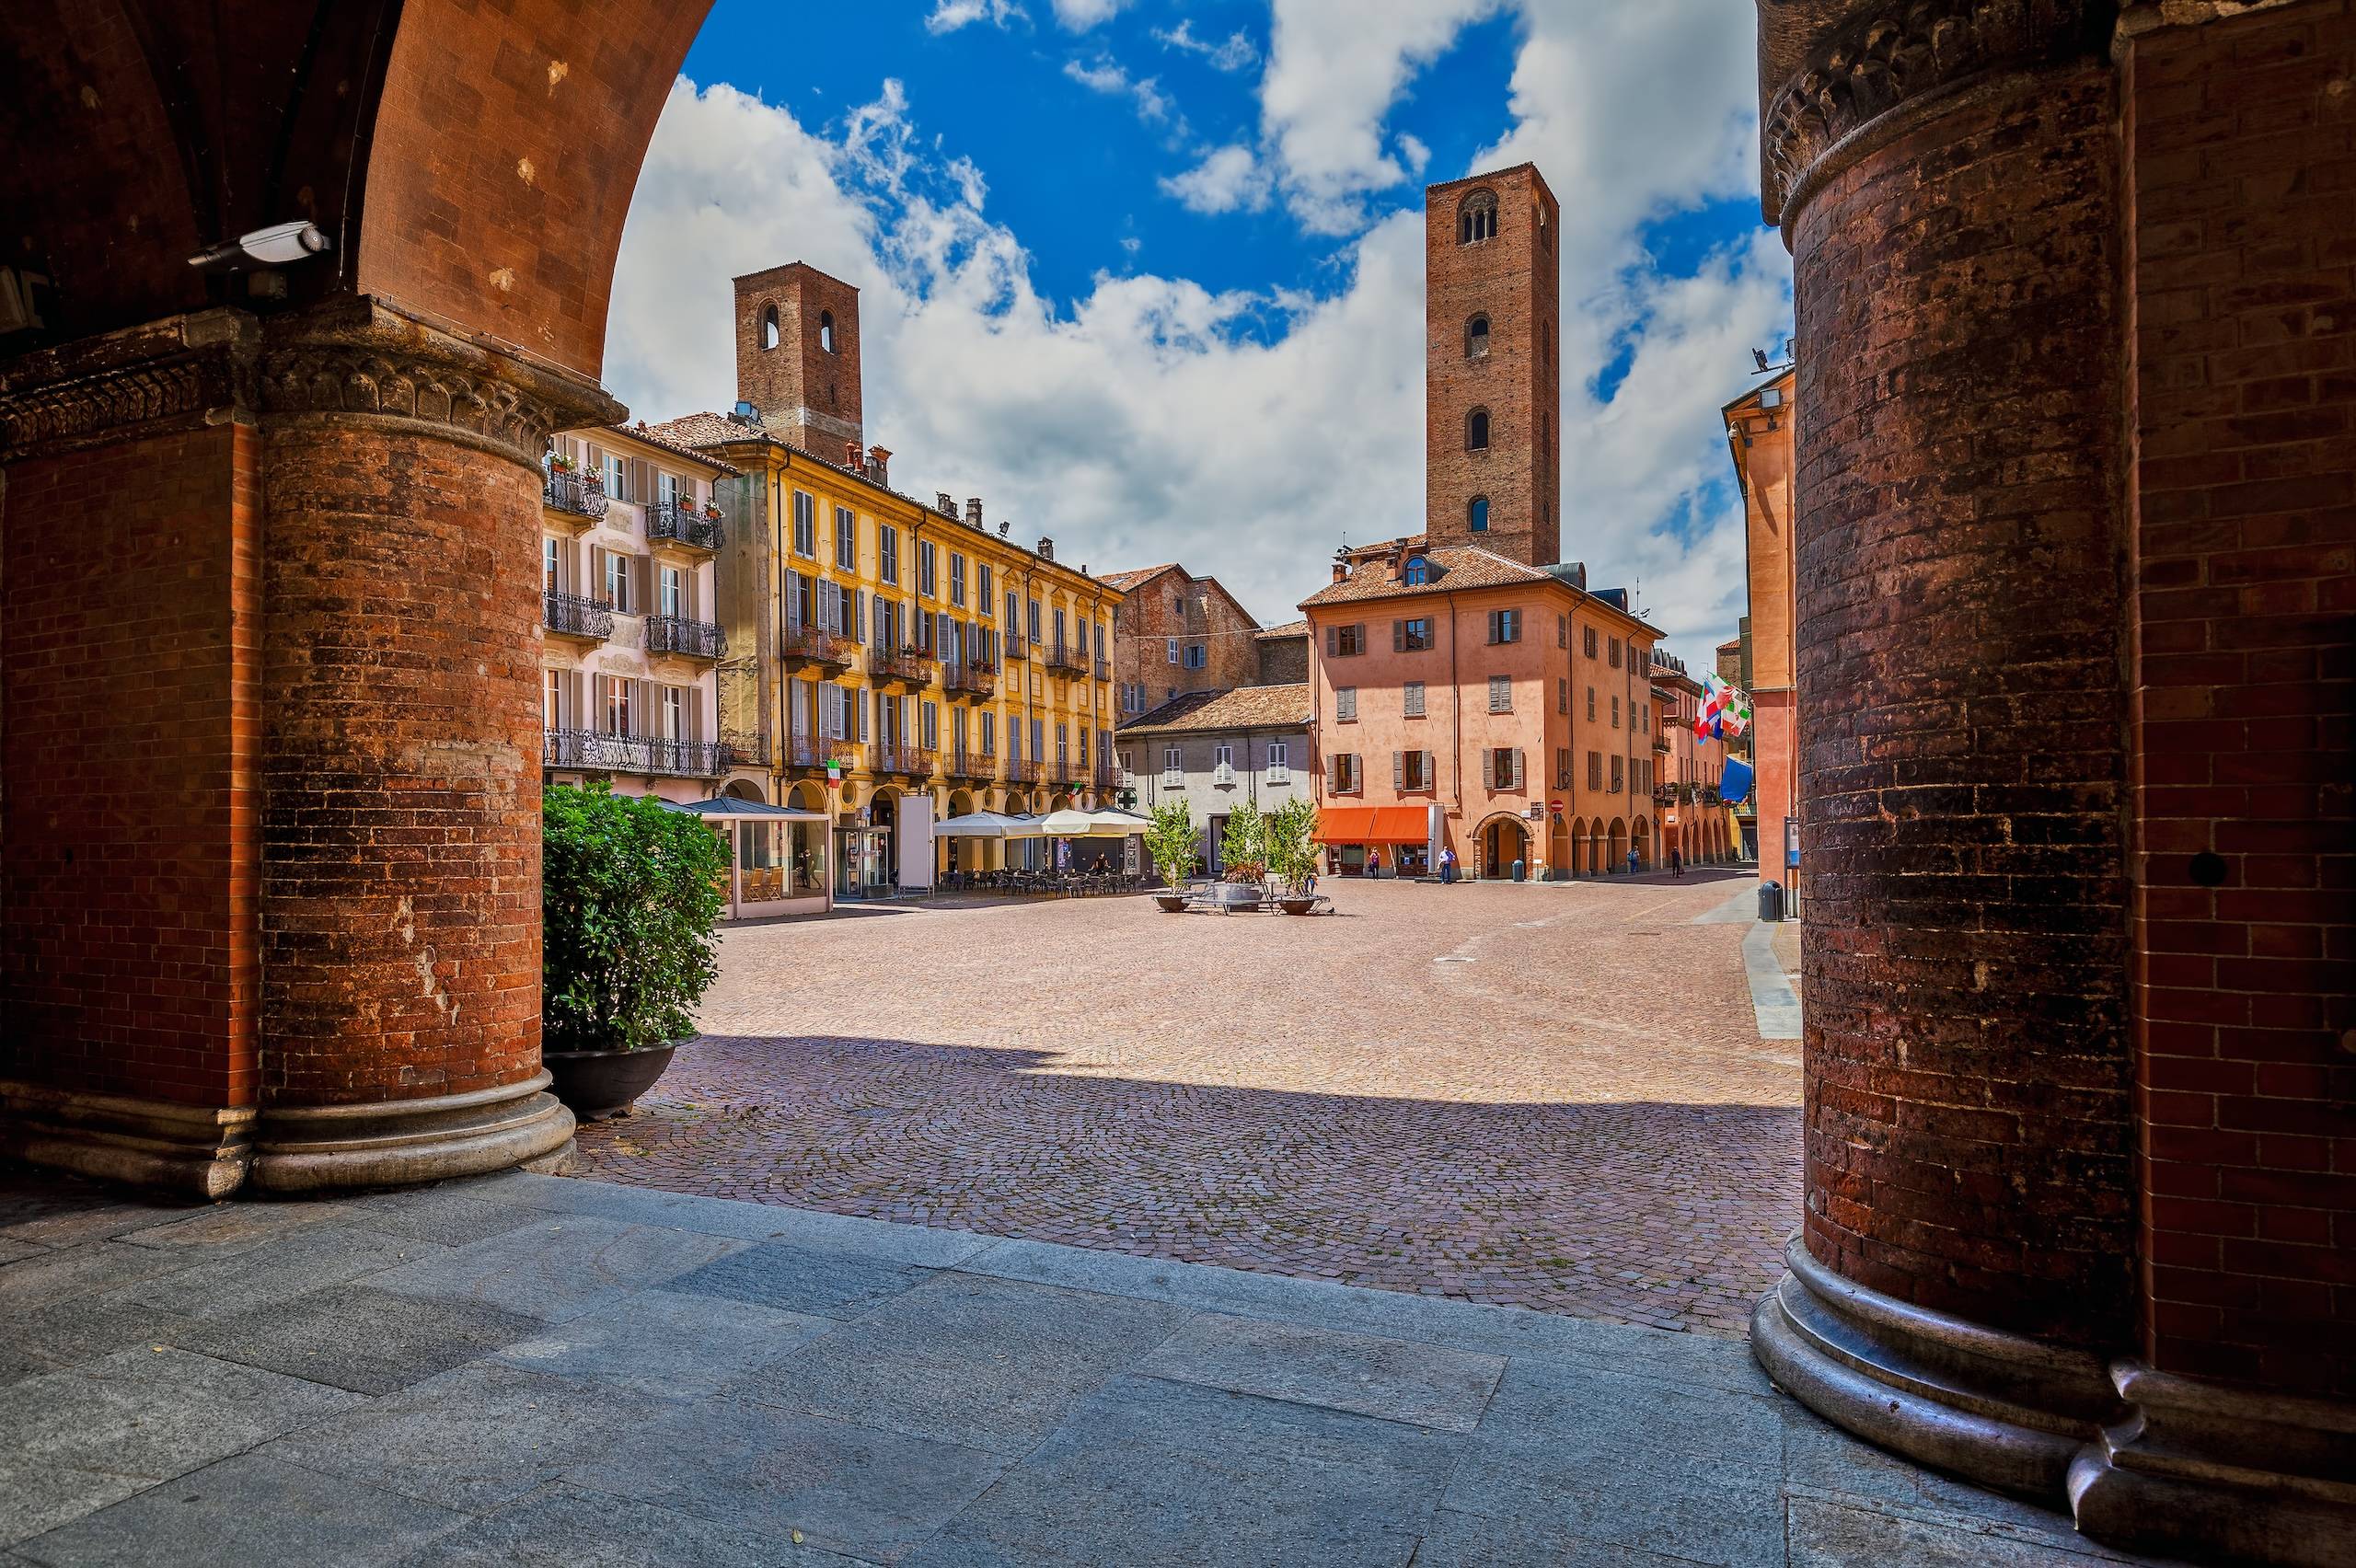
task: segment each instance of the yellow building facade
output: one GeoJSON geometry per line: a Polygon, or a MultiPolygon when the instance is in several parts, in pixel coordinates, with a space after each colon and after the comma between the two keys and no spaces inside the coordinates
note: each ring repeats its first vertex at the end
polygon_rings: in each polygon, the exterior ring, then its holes
{"type": "Polygon", "coordinates": [[[976,811],[1028,812],[1111,804],[1115,790],[1111,646],[1120,591],[1054,559],[1051,539],[1028,548],[985,525],[977,498],[961,509],[944,493],[930,507],[889,487],[887,451],[847,449],[840,463],[814,456],[743,413],[692,415],[658,428],[663,435],[723,460],[740,472],[714,487],[731,524],[718,565],[720,611],[731,651],[717,674],[722,729],[738,763],[726,783],[730,793],[827,814],[823,847],[799,835],[786,872],[796,886],[830,886],[838,899],[931,884],[946,870],[996,868],[1045,847],[935,837],[934,824],[976,811]]]}

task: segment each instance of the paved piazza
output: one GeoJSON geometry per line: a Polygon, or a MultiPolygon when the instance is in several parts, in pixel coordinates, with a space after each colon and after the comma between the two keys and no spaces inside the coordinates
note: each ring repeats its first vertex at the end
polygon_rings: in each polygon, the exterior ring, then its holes
{"type": "Polygon", "coordinates": [[[630,1118],[583,1130],[586,1172],[613,1182],[1715,1334],[1739,1335],[1802,1209],[1797,1043],[1761,1041],[1741,956],[1752,880],[1696,876],[1540,886],[1329,882],[1335,917],[1164,916],[1146,898],[895,905],[729,931],[699,1039],[630,1118]]]}

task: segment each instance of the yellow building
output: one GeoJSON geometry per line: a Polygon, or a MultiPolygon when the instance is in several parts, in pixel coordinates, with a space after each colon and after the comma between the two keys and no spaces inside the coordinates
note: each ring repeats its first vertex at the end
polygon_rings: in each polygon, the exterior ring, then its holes
{"type": "Polygon", "coordinates": [[[985,525],[981,501],[921,502],[889,488],[889,452],[860,444],[856,290],[799,263],[736,280],[740,401],[733,414],[696,413],[655,428],[656,436],[723,460],[740,472],[713,487],[729,525],[717,565],[718,604],[730,651],[717,675],[722,733],[739,761],[725,788],[738,796],[826,813],[826,830],[785,839],[788,882],[851,897],[932,883],[944,870],[986,868],[1044,852],[1044,844],[935,839],[936,822],[978,810],[1026,812],[1110,804],[1115,789],[1111,646],[1119,590],[1054,559],[1051,539],[1028,548],[985,525]]]}

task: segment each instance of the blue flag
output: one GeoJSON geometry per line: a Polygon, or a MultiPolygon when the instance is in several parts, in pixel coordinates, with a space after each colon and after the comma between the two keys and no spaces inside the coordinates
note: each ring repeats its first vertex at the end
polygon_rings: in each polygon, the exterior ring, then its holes
{"type": "Polygon", "coordinates": [[[1753,780],[1753,770],[1750,765],[1738,759],[1730,758],[1726,762],[1718,789],[1721,801],[1727,806],[1738,805],[1750,798],[1753,780]]]}

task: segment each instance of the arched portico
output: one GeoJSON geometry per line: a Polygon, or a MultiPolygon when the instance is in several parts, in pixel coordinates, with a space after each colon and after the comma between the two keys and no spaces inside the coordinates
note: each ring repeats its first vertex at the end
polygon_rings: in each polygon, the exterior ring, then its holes
{"type": "Polygon", "coordinates": [[[1499,813],[1485,818],[1475,831],[1475,841],[1481,855],[1480,876],[1499,879],[1510,877],[1515,861],[1521,861],[1527,872],[1531,858],[1531,837],[1526,822],[1519,815],[1499,813]]]}

